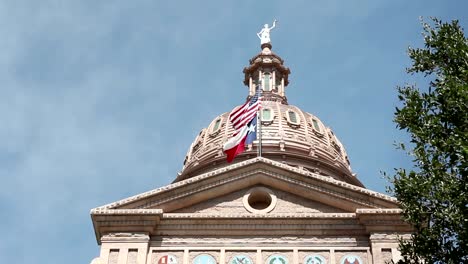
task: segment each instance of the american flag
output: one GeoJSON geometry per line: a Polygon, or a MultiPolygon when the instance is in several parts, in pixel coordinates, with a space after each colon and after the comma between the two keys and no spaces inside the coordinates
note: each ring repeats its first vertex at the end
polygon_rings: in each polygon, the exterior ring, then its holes
{"type": "Polygon", "coordinates": [[[234,129],[235,129],[234,136],[254,118],[256,117],[257,112],[260,107],[260,86],[257,86],[256,92],[252,98],[243,105],[234,109],[229,115],[229,119],[231,122],[234,129]]]}

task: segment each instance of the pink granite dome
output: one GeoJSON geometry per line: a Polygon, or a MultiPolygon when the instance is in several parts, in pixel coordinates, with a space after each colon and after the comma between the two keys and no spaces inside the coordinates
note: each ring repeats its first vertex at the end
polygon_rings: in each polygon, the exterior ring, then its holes
{"type": "MultiPolygon", "coordinates": [[[[288,83],[289,69],[285,67],[280,57],[272,53],[269,46],[264,46],[262,52],[250,60],[250,66],[244,69],[245,77],[244,83],[249,87],[249,99],[254,93],[256,85],[262,85],[263,89],[262,114],[262,156],[277,161],[322,175],[332,177],[359,186],[363,186],[351,171],[349,159],[343,146],[331,129],[324,125],[319,118],[296,107],[288,104],[284,91],[288,83]],[[253,80],[264,80],[257,82],[253,80]]],[[[234,131],[228,119],[229,111],[214,118],[207,128],[202,129],[191,145],[184,160],[184,166],[175,181],[186,179],[230,164],[226,162],[226,157],[222,150],[223,145],[232,135],[234,131]]],[[[235,158],[234,163],[258,156],[258,142],[246,146],[246,151],[235,158]]]]}

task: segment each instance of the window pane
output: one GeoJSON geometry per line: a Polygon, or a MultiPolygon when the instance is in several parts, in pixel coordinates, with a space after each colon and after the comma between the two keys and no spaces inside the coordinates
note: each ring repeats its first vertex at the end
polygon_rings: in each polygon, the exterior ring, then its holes
{"type": "Polygon", "coordinates": [[[218,130],[221,120],[222,119],[217,119],[219,120],[216,120],[215,124],[212,130],[212,132],[214,132],[218,130]]]}
{"type": "Polygon", "coordinates": [[[313,119],[312,122],[313,122],[313,126],[316,131],[321,132],[320,127],[316,119],[313,119]]]}
{"type": "Polygon", "coordinates": [[[268,121],[271,120],[271,110],[269,109],[263,109],[262,112],[262,120],[268,121]]]}
{"type": "Polygon", "coordinates": [[[263,86],[264,91],[270,91],[270,75],[269,73],[265,73],[264,76],[264,82],[263,80],[264,88],[263,86]]]}
{"type": "Polygon", "coordinates": [[[291,123],[296,123],[294,124],[298,123],[297,120],[296,113],[291,111],[287,112],[289,113],[289,119],[291,123]]]}

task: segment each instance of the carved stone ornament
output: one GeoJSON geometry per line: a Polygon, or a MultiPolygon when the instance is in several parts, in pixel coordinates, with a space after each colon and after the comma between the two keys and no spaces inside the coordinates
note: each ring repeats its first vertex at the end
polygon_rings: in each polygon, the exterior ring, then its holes
{"type": "Polygon", "coordinates": [[[269,257],[267,261],[267,264],[288,264],[288,261],[286,257],[282,255],[273,255],[269,257]]]}
{"type": "Polygon", "coordinates": [[[147,235],[146,234],[136,233],[111,233],[106,236],[111,237],[147,237],[147,235]]]}
{"type": "Polygon", "coordinates": [[[236,255],[231,259],[230,264],[253,264],[253,262],[248,256],[244,255],[236,255]]]}
{"type": "Polygon", "coordinates": [[[121,232],[123,233],[110,233],[102,236],[101,241],[134,241],[139,242],[137,241],[142,241],[144,242],[149,241],[150,238],[148,234],[140,233],[125,233],[121,232]]]}
{"type": "Polygon", "coordinates": [[[343,257],[342,261],[339,263],[344,264],[361,264],[363,263],[361,259],[357,256],[353,255],[345,255],[347,256],[343,257]]]}
{"type": "Polygon", "coordinates": [[[313,255],[309,255],[304,258],[304,264],[325,264],[326,262],[325,258],[324,257],[320,255],[315,254],[313,255]]]}
{"type": "Polygon", "coordinates": [[[176,264],[178,263],[177,260],[176,256],[172,255],[168,254],[170,255],[165,255],[160,258],[158,262],[158,264],[176,264]]]}
{"type": "Polygon", "coordinates": [[[207,254],[201,254],[197,256],[193,261],[194,264],[215,264],[217,263],[215,259],[211,255],[207,254]]]}

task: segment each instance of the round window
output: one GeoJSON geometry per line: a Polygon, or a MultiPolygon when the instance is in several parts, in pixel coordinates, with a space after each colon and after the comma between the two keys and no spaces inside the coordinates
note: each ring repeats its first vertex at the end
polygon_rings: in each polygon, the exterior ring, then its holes
{"type": "Polygon", "coordinates": [[[244,206],[249,212],[254,213],[267,213],[273,210],[276,205],[277,199],[275,195],[274,195],[272,191],[264,187],[255,187],[246,193],[243,198],[243,202],[244,206]]]}

